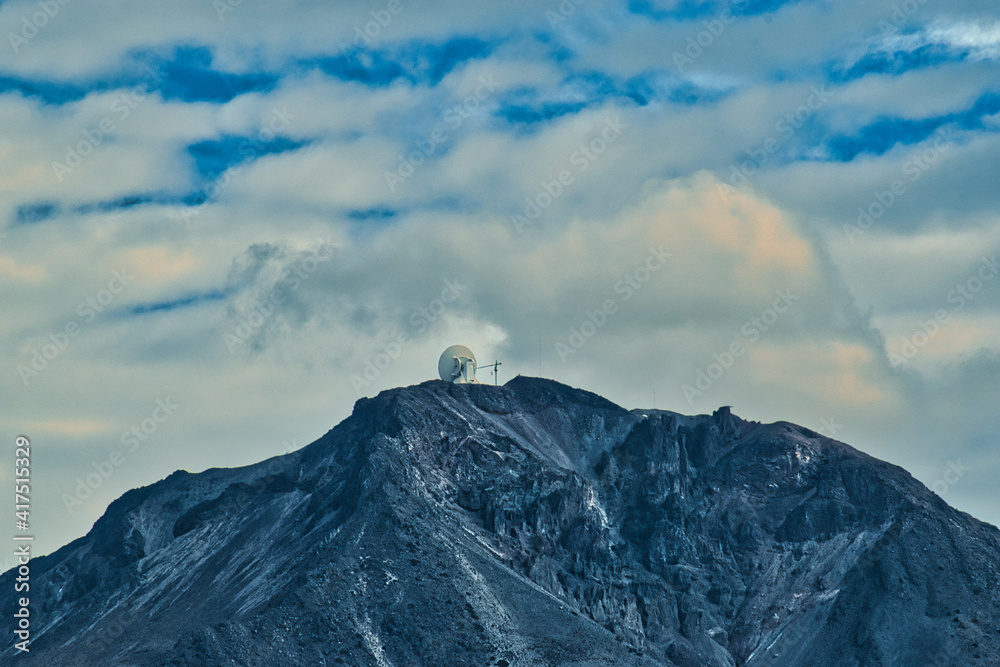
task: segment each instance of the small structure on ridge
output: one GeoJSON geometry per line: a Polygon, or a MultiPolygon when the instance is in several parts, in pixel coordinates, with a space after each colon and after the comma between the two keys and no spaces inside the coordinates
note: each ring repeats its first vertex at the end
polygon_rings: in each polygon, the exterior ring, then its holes
{"type": "Polygon", "coordinates": [[[458,384],[473,383],[479,383],[475,376],[477,365],[475,356],[469,348],[463,345],[452,345],[445,350],[440,357],[438,367],[440,378],[445,381],[458,384]]]}

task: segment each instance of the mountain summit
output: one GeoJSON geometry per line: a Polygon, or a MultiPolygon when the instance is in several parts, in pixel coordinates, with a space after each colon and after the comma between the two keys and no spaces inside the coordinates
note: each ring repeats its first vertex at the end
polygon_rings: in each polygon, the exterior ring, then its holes
{"type": "MultiPolygon", "coordinates": [[[[16,657],[24,665],[226,665],[525,666],[574,665],[775,666],[1000,665],[1000,530],[953,509],[903,470],[791,423],[748,423],[722,408],[709,417],[624,409],[594,394],[543,379],[518,377],[501,387],[432,381],[357,401],[352,416],[302,450],[243,468],[178,473],[116,499],[87,535],[32,564],[32,652],[16,657]]],[[[14,570],[0,576],[5,611],[14,607],[14,570]]],[[[0,662],[13,665],[13,649],[4,647],[0,662]]]]}

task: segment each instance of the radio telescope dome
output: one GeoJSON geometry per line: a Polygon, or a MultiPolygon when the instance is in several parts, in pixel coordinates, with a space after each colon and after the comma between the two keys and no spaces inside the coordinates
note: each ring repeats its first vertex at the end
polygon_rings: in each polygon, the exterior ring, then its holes
{"type": "Polygon", "coordinates": [[[473,383],[479,383],[475,376],[477,362],[474,354],[469,348],[463,345],[452,345],[443,352],[439,360],[438,368],[440,378],[445,381],[458,384],[473,383]]]}

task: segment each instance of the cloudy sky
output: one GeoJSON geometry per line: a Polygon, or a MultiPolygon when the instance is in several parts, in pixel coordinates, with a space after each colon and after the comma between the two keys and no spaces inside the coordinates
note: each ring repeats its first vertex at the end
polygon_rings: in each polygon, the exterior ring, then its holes
{"type": "Polygon", "coordinates": [[[248,464],[307,444],[349,415],[356,398],[435,377],[438,354],[450,343],[467,343],[484,363],[499,359],[501,383],[517,374],[540,375],[598,392],[623,405],[701,414],[729,404],[744,419],[797,422],[905,467],[954,506],[1000,524],[1000,267],[1000,16],[994,0],[801,0],[576,0],[471,4],[441,0],[312,1],[202,0],[0,0],[0,405],[7,455],[0,483],[9,489],[15,435],[33,440],[32,525],[43,553],[84,534],[112,499],[174,471],[248,464]]]}

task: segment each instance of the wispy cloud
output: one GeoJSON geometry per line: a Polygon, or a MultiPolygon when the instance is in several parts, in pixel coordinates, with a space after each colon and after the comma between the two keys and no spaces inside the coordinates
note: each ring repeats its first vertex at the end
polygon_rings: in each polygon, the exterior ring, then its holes
{"type": "Polygon", "coordinates": [[[477,37],[456,37],[442,42],[415,41],[377,48],[366,48],[356,47],[331,55],[310,58],[302,61],[301,65],[307,68],[313,67],[335,78],[375,87],[387,86],[398,81],[416,85],[435,85],[456,68],[473,60],[484,58],[492,52],[497,44],[477,37]]]}
{"type": "Polygon", "coordinates": [[[1000,93],[990,92],[982,95],[968,108],[949,113],[918,119],[895,117],[878,117],[851,134],[839,134],[827,138],[823,145],[822,159],[846,162],[862,155],[882,155],[897,145],[912,145],[926,140],[943,128],[951,126],[963,131],[983,130],[988,127],[986,119],[1000,112],[1000,93]]]}
{"type": "Polygon", "coordinates": [[[834,63],[831,67],[831,77],[836,81],[850,81],[871,74],[899,75],[912,70],[930,68],[949,63],[971,62],[1000,59],[1000,23],[985,25],[976,22],[968,23],[954,23],[938,22],[921,29],[907,32],[893,32],[879,37],[871,42],[863,54],[851,61],[834,63]]]}
{"type": "MultiPolygon", "coordinates": [[[[27,387],[13,372],[0,376],[0,394],[13,432],[32,426],[65,451],[100,451],[104,434],[77,419],[120,419],[148,413],[150,401],[169,392],[189,406],[145,466],[115,478],[93,506],[178,469],[249,463],[274,449],[261,433],[308,441],[349,411],[356,395],[349,376],[403,336],[412,341],[365,392],[428,379],[444,343],[462,341],[515,373],[538,373],[600,392],[632,408],[674,386],[677,409],[689,408],[680,387],[741,336],[743,323],[770,312],[778,288],[802,297],[760,337],[693,407],[709,411],[728,402],[740,416],[814,424],[835,414],[845,440],[904,465],[938,471],[945,440],[966,460],[991,456],[982,433],[997,433],[998,367],[980,352],[994,349],[1000,308],[994,279],[908,370],[893,369],[885,359],[893,336],[911,335],[997,246],[1000,155],[1000,22],[983,2],[924,3],[770,0],[640,0],[528,3],[411,3],[388,21],[371,2],[236,3],[221,22],[211,3],[94,2],[66,4],[30,42],[0,58],[0,279],[5,285],[0,345],[48,369],[27,387]],[[554,352],[607,298],[622,308],[564,364],[554,352]],[[626,301],[615,286],[642,278],[649,247],[674,257],[626,301]],[[842,231],[863,213],[874,220],[852,245],[842,231]],[[111,289],[111,272],[127,270],[136,279],[122,295],[111,289]],[[442,288],[458,281],[462,297],[440,310],[442,288]],[[907,160],[937,160],[905,184],[907,160]],[[511,213],[539,212],[518,235],[511,213]],[[955,130],[947,151],[932,152],[936,135],[955,130]],[[940,384],[926,370],[940,365],[951,369],[940,384]],[[909,237],[919,240],[920,254],[904,252],[909,237]],[[604,136],[609,121],[625,130],[604,136]]],[[[68,524],[61,503],[39,498],[39,518],[51,526],[49,548],[89,529],[96,515],[68,524]]],[[[37,0],[5,1],[0,10],[5,35],[38,11],[37,0]]],[[[79,475],[79,458],[50,467],[54,486],[79,475]]]]}
{"type": "Polygon", "coordinates": [[[686,106],[718,102],[736,90],[735,84],[702,76],[686,77],[667,71],[651,71],[621,80],[601,72],[591,71],[571,74],[564,79],[556,90],[541,91],[535,88],[516,89],[507,94],[497,110],[497,115],[506,122],[521,126],[544,123],[591,108],[607,104],[641,107],[656,103],[680,104],[686,106]]]}

